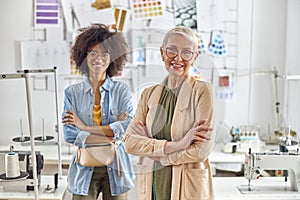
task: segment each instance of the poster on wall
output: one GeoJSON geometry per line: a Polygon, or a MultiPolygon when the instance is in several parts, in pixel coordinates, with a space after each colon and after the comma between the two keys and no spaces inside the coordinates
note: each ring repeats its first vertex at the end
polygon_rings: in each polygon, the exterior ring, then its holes
{"type": "Polygon", "coordinates": [[[18,61],[18,65],[17,70],[30,69],[39,69],[48,68],[52,66],[57,66],[60,73],[68,73],[69,69],[69,50],[68,43],[64,41],[57,42],[41,41],[19,41],[19,51],[20,57],[18,61]]]}
{"type": "Polygon", "coordinates": [[[131,32],[131,37],[135,39],[132,40],[132,63],[135,64],[139,65],[140,64],[145,64],[145,47],[147,39],[147,35],[146,31],[142,29],[138,29],[131,32]]]}
{"type": "Polygon", "coordinates": [[[78,29],[76,28],[88,26],[92,23],[102,23],[108,25],[112,25],[116,23],[114,15],[114,9],[112,8],[112,4],[110,0],[79,0],[81,1],[75,0],[63,0],[62,2],[62,6],[64,13],[63,13],[66,20],[66,24],[68,31],[72,31],[78,29]]]}
{"type": "Polygon", "coordinates": [[[217,100],[232,101],[234,100],[235,92],[235,88],[236,70],[234,69],[217,69],[219,70],[214,70],[214,79],[213,83],[215,90],[215,99],[217,100]]]}
{"type": "Polygon", "coordinates": [[[174,0],[175,19],[175,23],[177,26],[180,25],[187,26],[191,28],[196,31],[197,29],[197,5],[196,0],[174,0]]]}
{"type": "Polygon", "coordinates": [[[129,19],[129,11],[127,9],[121,8],[115,8],[114,11],[114,15],[116,23],[112,27],[117,29],[119,31],[125,31],[127,30],[127,26],[129,19]]]}
{"type": "Polygon", "coordinates": [[[161,0],[131,0],[132,19],[135,20],[151,19],[162,16],[163,14],[163,1],[161,0]]]}
{"type": "Polygon", "coordinates": [[[227,54],[226,46],[225,44],[224,35],[222,31],[211,31],[210,41],[208,45],[207,52],[209,54],[213,56],[226,56],[227,54]]]}
{"type": "Polygon", "coordinates": [[[59,25],[59,4],[58,0],[35,0],[34,13],[34,27],[37,28],[45,28],[58,27],[59,25]]]}

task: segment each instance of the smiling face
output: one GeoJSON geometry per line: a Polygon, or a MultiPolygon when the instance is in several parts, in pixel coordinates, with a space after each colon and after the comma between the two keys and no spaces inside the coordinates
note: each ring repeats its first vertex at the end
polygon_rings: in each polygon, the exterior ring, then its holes
{"type": "Polygon", "coordinates": [[[89,49],[87,53],[87,62],[89,69],[89,74],[101,74],[106,73],[107,68],[109,67],[110,61],[110,55],[108,51],[101,47],[102,46],[98,44],[96,45],[95,45],[90,48],[89,49]]]}
{"type": "Polygon", "coordinates": [[[178,34],[171,34],[168,38],[167,43],[161,49],[161,55],[164,62],[166,68],[169,73],[170,76],[182,76],[187,77],[189,73],[189,70],[191,66],[195,60],[197,56],[197,53],[193,50],[195,49],[194,44],[194,43],[182,35],[178,34]]]}

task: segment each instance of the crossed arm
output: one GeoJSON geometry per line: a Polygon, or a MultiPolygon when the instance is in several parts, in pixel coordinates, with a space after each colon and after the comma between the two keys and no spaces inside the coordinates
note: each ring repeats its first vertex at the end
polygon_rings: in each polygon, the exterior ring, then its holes
{"type": "MultiPolygon", "coordinates": [[[[91,134],[88,138],[87,136],[86,142],[87,144],[94,143],[105,142],[109,142],[113,141],[114,133],[112,129],[111,129],[109,125],[99,126],[88,126],[82,122],[82,120],[77,116],[75,112],[68,110],[65,113],[62,118],[62,122],[64,126],[70,125],[74,125],[75,126],[82,131],[86,131],[91,133],[91,134]]],[[[126,112],[121,114],[118,117],[118,121],[120,121],[124,120],[128,117],[128,113],[126,112]]]]}
{"type": "MultiPolygon", "coordinates": [[[[204,125],[206,121],[206,119],[202,119],[200,120],[195,122],[193,126],[187,133],[183,138],[177,141],[167,141],[165,144],[164,148],[164,152],[167,156],[168,155],[175,152],[186,149],[196,141],[201,142],[206,142],[210,140],[210,137],[205,133],[214,129],[204,125]]],[[[138,135],[151,138],[151,137],[146,128],[146,127],[142,121],[137,121],[139,122],[134,122],[132,125],[132,134],[138,135]]],[[[156,158],[151,157],[155,160],[156,158]]]]}

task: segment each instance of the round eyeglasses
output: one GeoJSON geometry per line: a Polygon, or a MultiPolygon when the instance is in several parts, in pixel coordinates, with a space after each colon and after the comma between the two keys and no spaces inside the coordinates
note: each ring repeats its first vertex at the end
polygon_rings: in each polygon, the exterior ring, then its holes
{"type": "Polygon", "coordinates": [[[87,53],[88,58],[95,60],[96,59],[100,56],[101,59],[106,60],[109,58],[110,54],[107,52],[102,52],[100,53],[94,50],[89,51],[87,52],[88,54],[87,53]]]}
{"type": "MultiPolygon", "coordinates": [[[[171,59],[172,59],[178,56],[179,52],[177,48],[171,47],[166,47],[165,49],[167,57],[171,59]]],[[[191,60],[194,54],[195,53],[189,50],[185,49],[180,51],[180,55],[182,59],[182,60],[187,61],[191,60]]]]}

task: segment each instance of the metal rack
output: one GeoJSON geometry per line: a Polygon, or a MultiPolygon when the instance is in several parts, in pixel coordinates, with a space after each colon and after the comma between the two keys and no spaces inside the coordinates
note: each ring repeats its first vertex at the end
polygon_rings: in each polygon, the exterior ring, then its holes
{"type": "Polygon", "coordinates": [[[62,171],[61,150],[61,136],[59,126],[58,105],[58,91],[57,74],[56,69],[57,71],[57,67],[53,67],[53,69],[40,69],[28,70],[28,69],[17,71],[17,73],[7,74],[0,74],[0,79],[19,79],[24,78],[25,80],[25,87],[26,93],[28,120],[29,126],[29,130],[31,141],[30,139],[31,151],[32,158],[33,172],[33,183],[34,187],[35,199],[38,199],[38,185],[37,170],[37,166],[35,150],[35,143],[33,135],[32,126],[33,119],[32,118],[31,98],[30,89],[30,82],[29,84],[30,79],[29,74],[32,73],[53,73],[54,75],[55,93],[56,115],[57,124],[56,125],[57,138],[58,156],[58,172],[59,178],[62,178],[62,171]]]}

